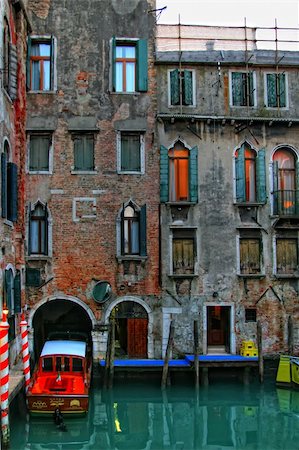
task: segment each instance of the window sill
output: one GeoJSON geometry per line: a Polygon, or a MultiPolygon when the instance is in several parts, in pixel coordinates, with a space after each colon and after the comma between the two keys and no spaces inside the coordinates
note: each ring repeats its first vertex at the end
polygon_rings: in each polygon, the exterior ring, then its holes
{"type": "Polygon", "coordinates": [[[31,256],[26,256],[25,259],[27,261],[51,261],[51,256],[45,255],[29,255],[31,256]]]}
{"type": "Polygon", "coordinates": [[[118,256],[116,257],[118,261],[118,262],[127,261],[143,261],[147,260],[148,257],[147,256],[133,255],[126,255],[124,256],[118,256]]]}
{"type": "Polygon", "coordinates": [[[4,95],[7,99],[9,102],[9,103],[13,104],[13,101],[9,94],[9,93],[3,86],[2,91],[4,95]]]}
{"type": "Polygon", "coordinates": [[[167,201],[169,202],[165,202],[165,205],[178,207],[185,206],[193,206],[197,204],[197,202],[183,201],[175,202],[167,201]]]}
{"type": "Polygon", "coordinates": [[[117,173],[120,175],[144,175],[144,172],[138,171],[118,171],[117,173]]]}
{"type": "Polygon", "coordinates": [[[28,171],[28,174],[31,175],[31,174],[34,175],[50,175],[53,173],[49,171],[28,171]]]}
{"type": "Polygon", "coordinates": [[[265,203],[259,202],[234,202],[234,205],[240,207],[246,207],[248,208],[262,206],[266,204],[266,201],[265,203]]]}
{"type": "Polygon", "coordinates": [[[277,279],[299,279],[299,274],[274,274],[274,277],[277,279]]]}
{"type": "Polygon", "coordinates": [[[26,93],[29,94],[33,95],[36,94],[48,94],[52,95],[57,93],[57,91],[55,90],[47,90],[49,91],[43,90],[30,90],[26,93]]]}
{"type": "Polygon", "coordinates": [[[15,227],[14,226],[14,223],[11,221],[7,219],[5,219],[4,218],[3,223],[11,228],[15,227]]]}
{"type": "Polygon", "coordinates": [[[141,92],[137,91],[132,92],[120,91],[111,91],[110,94],[115,95],[131,95],[129,96],[136,95],[140,95],[141,92]]]}
{"type": "Polygon", "coordinates": [[[182,108],[190,109],[193,108],[196,108],[196,104],[187,105],[181,104],[183,105],[174,105],[170,104],[169,103],[168,108],[172,109],[179,108],[183,107],[182,108]]]}
{"type": "Polygon", "coordinates": [[[184,274],[168,274],[168,277],[171,278],[182,279],[186,279],[186,278],[190,279],[198,277],[198,275],[196,274],[191,274],[188,273],[184,274]]]}
{"type": "Polygon", "coordinates": [[[260,279],[265,278],[266,275],[264,274],[238,274],[236,275],[240,278],[246,279],[244,278],[249,279],[260,279]]]}
{"type": "Polygon", "coordinates": [[[71,170],[71,174],[78,175],[94,175],[98,173],[97,169],[93,170],[71,170]]]}

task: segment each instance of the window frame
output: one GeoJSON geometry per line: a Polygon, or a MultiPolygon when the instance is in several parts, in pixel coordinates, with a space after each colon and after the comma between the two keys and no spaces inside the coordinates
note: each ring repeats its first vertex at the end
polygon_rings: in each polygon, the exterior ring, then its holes
{"type": "Polygon", "coordinates": [[[52,132],[45,132],[31,131],[27,133],[27,173],[30,174],[43,174],[48,175],[53,173],[53,136],[52,132]],[[31,137],[42,138],[48,138],[48,142],[49,146],[48,151],[48,170],[35,170],[31,169],[31,137]]]}
{"type": "MultiPolygon", "coordinates": [[[[278,109],[287,110],[289,109],[289,98],[288,91],[289,93],[288,86],[288,73],[286,72],[265,72],[264,75],[264,102],[265,106],[267,109],[276,110],[278,109]],[[270,106],[269,104],[268,89],[268,75],[284,75],[285,79],[285,106],[281,106],[275,105],[277,106],[270,106]]],[[[277,93],[277,88],[276,91],[277,93]]],[[[276,97],[277,99],[277,94],[276,97]]]]}
{"type": "Polygon", "coordinates": [[[47,205],[38,200],[34,205],[29,204],[28,225],[28,257],[34,259],[38,259],[51,256],[51,244],[50,240],[51,232],[50,234],[51,228],[51,222],[49,218],[49,211],[47,205]],[[42,250],[42,247],[44,247],[44,251],[39,252],[33,252],[32,249],[31,234],[32,220],[32,216],[35,217],[38,222],[39,233],[38,236],[39,247],[38,250],[42,250]],[[40,206],[45,212],[44,216],[33,216],[34,211],[40,206]],[[42,242],[42,238],[41,227],[42,226],[41,222],[44,223],[44,242],[42,242]]]}
{"type": "Polygon", "coordinates": [[[299,245],[298,232],[290,233],[277,232],[273,237],[273,274],[278,278],[299,278],[299,245]],[[296,257],[297,261],[296,266],[292,272],[280,272],[278,269],[278,248],[277,241],[296,241],[296,257]]]}
{"type": "Polygon", "coordinates": [[[170,69],[167,71],[168,89],[168,107],[171,108],[176,108],[182,106],[185,108],[195,108],[196,106],[196,71],[193,69],[185,68],[183,69],[170,69]],[[183,97],[183,80],[181,76],[180,78],[180,73],[186,71],[187,71],[191,73],[192,77],[192,103],[190,104],[186,104],[182,101],[183,97]],[[172,104],[171,99],[171,73],[175,71],[176,70],[180,71],[179,72],[179,86],[178,88],[179,92],[180,100],[178,104],[172,104]]]}
{"type": "Polygon", "coordinates": [[[137,131],[121,130],[117,132],[116,136],[117,142],[117,173],[121,174],[142,175],[145,173],[145,131],[137,131]],[[126,135],[139,135],[139,150],[140,166],[140,170],[136,171],[137,170],[122,170],[121,163],[122,165],[122,136],[126,135]]]}
{"type": "Polygon", "coordinates": [[[9,225],[11,225],[18,220],[18,168],[16,164],[10,161],[11,150],[9,143],[6,138],[4,141],[3,151],[1,153],[1,217],[6,220],[9,225]]]}
{"type": "Polygon", "coordinates": [[[179,278],[186,278],[193,277],[197,276],[198,254],[198,250],[197,227],[180,227],[174,226],[169,228],[171,229],[170,237],[170,243],[169,274],[170,277],[179,278]],[[193,241],[193,272],[176,272],[174,265],[174,241],[193,241]]]}
{"type": "Polygon", "coordinates": [[[8,20],[5,16],[4,18],[4,22],[2,38],[3,54],[2,58],[3,60],[3,82],[2,84],[5,91],[9,94],[10,88],[11,67],[10,60],[10,54],[11,36],[9,24],[8,20]],[[7,71],[6,69],[7,66],[7,71]]]}
{"type": "Polygon", "coordinates": [[[140,207],[134,202],[130,200],[123,205],[119,212],[116,223],[117,249],[116,247],[117,259],[120,260],[142,260],[147,259],[147,205],[145,204],[140,207]],[[126,207],[131,207],[138,214],[139,226],[139,253],[124,253],[124,211],[126,207]]]}
{"type": "Polygon", "coordinates": [[[93,174],[98,171],[95,165],[95,147],[96,141],[95,134],[87,131],[85,132],[81,131],[83,132],[72,132],[71,134],[73,146],[73,160],[74,164],[72,165],[71,172],[75,174],[93,174]],[[75,142],[77,139],[81,139],[84,141],[84,145],[86,145],[86,140],[88,139],[92,139],[92,153],[93,167],[92,169],[88,169],[84,168],[82,169],[76,168],[75,161],[75,142]]]}
{"type": "MultiPolygon", "coordinates": [[[[31,93],[42,93],[46,94],[53,93],[57,91],[57,42],[56,38],[52,35],[32,35],[28,37],[27,46],[27,57],[26,78],[27,90],[31,93]],[[31,56],[32,58],[31,51],[32,44],[36,43],[41,44],[45,43],[50,45],[50,56],[48,60],[50,61],[49,68],[49,77],[50,85],[48,90],[42,89],[32,89],[32,77],[31,56]]],[[[42,78],[40,73],[40,79],[42,78]]]]}
{"type": "MultiPolygon", "coordinates": [[[[247,107],[252,108],[256,108],[257,106],[257,92],[256,71],[249,71],[247,72],[243,70],[230,70],[229,73],[229,103],[230,107],[235,108],[245,108],[247,107]],[[248,79],[248,75],[252,74],[252,78],[253,88],[252,96],[253,104],[251,105],[247,105],[247,101],[244,105],[235,105],[233,101],[234,96],[233,93],[233,73],[238,73],[247,75],[247,79],[248,79]]],[[[248,98],[246,94],[247,94],[245,91],[245,97],[248,98]]]]}
{"type": "Polygon", "coordinates": [[[265,276],[264,253],[264,246],[263,237],[260,229],[254,229],[245,228],[243,229],[239,229],[236,239],[237,239],[236,245],[237,253],[237,275],[242,278],[259,278],[265,276]],[[246,273],[242,271],[241,266],[242,261],[241,260],[241,241],[258,241],[259,251],[259,272],[250,273],[246,273]]]}

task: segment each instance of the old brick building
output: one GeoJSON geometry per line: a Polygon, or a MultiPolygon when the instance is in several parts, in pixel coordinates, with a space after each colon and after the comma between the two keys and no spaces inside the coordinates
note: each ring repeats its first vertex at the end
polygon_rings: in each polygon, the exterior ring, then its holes
{"type": "Polygon", "coordinates": [[[160,154],[161,237],[162,284],[166,295],[164,304],[169,303],[168,313],[177,314],[175,340],[183,352],[191,351],[193,343],[193,319],[199,319],[202,352],[239,352],[242,340],[256,340],[258,319],[262,325],[264,351],[268,356],[289,350],[298,352],[299,341],[298,266],[298,167],[299,94],[298,87],[298,51],[284,48],[277,28],[270,37],[277,45],[263,50],[258,46],[258,30],[246,27],[232,28],[173,25],[168,26],[158,25],[156,61],[157,71],[157,124],[160,154]]]}
{"type": "Polygon", "coordinates": [[[36,2],[31,0],[29,6],[33,29],[28,42],[27,78],[28,99],[26,174],[26,283],[31,350],[39,351],[42,342],[51,331],[78,331],[90,333],[92,339],[94,359],[105,353],[107,332],[101,331],[101,325],[108,323],[110,318],[115,316],[119,353],[134,356],[152,357],[160,353],[159,303],[159,158],[155,142],[156,82],[154,60],[155,15],[150,12],[155,6],[154,0],[133,0],[129,2],[105,0],[82,0],[75,2],[53,0],[36,2]]]}
{"type": "Polygon", "coordinates": [[[24,244],[25,226],[24,222],[25,164],[25,140],[26,95],[25,82],[26,54],[27,37],[30,27],[26,11],[26,2],[15,0],[2,0],[0,4],[1,35],[0,44],[0,81],[1,85],[0,94],[0,142],[1,164],[1,203],[0,236],[1,243],[0,258],[0,271],[1,313],[4,308],[8,310],[9,334],[9,351],[10,365],[18,359],[21,347],[20,342],[19,329],[21,304],[25,297],[24,285],[25,273],[24,244]]]}

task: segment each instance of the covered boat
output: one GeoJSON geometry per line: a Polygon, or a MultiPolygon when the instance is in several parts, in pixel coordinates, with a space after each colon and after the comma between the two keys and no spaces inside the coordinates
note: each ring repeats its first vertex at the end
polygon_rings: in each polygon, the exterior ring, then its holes
{"type": "Polygon", "coordinates": [[[299,388],[299,357],[292,356],[286,355],[280,355],[280,359],[276,379],[276,384],[280,386],[295,387],[299,388]]]}
{"type": "Polygon", "coordinates": [[[30,414],[42,414],[53,413],[58,408],[62,413],[71,414],[85,414],[88,410],[90,384],[92,363],[90,355],[88,353],[86,342],[71,340],[50,340],[45,342],[36,368],[33,375],[27,394],[27,403],[30,414]]]}

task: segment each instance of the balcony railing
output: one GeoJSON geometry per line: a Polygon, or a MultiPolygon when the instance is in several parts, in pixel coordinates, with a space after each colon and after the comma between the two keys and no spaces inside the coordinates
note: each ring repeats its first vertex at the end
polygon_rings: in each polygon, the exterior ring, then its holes
{"type": "Polygon", "coordinates": [[[273,206],[273,211],[274,215],[285,216],[292,216],[299,215],[299,190],[279,190],[273,192],[274,201],[273,206]]]}

